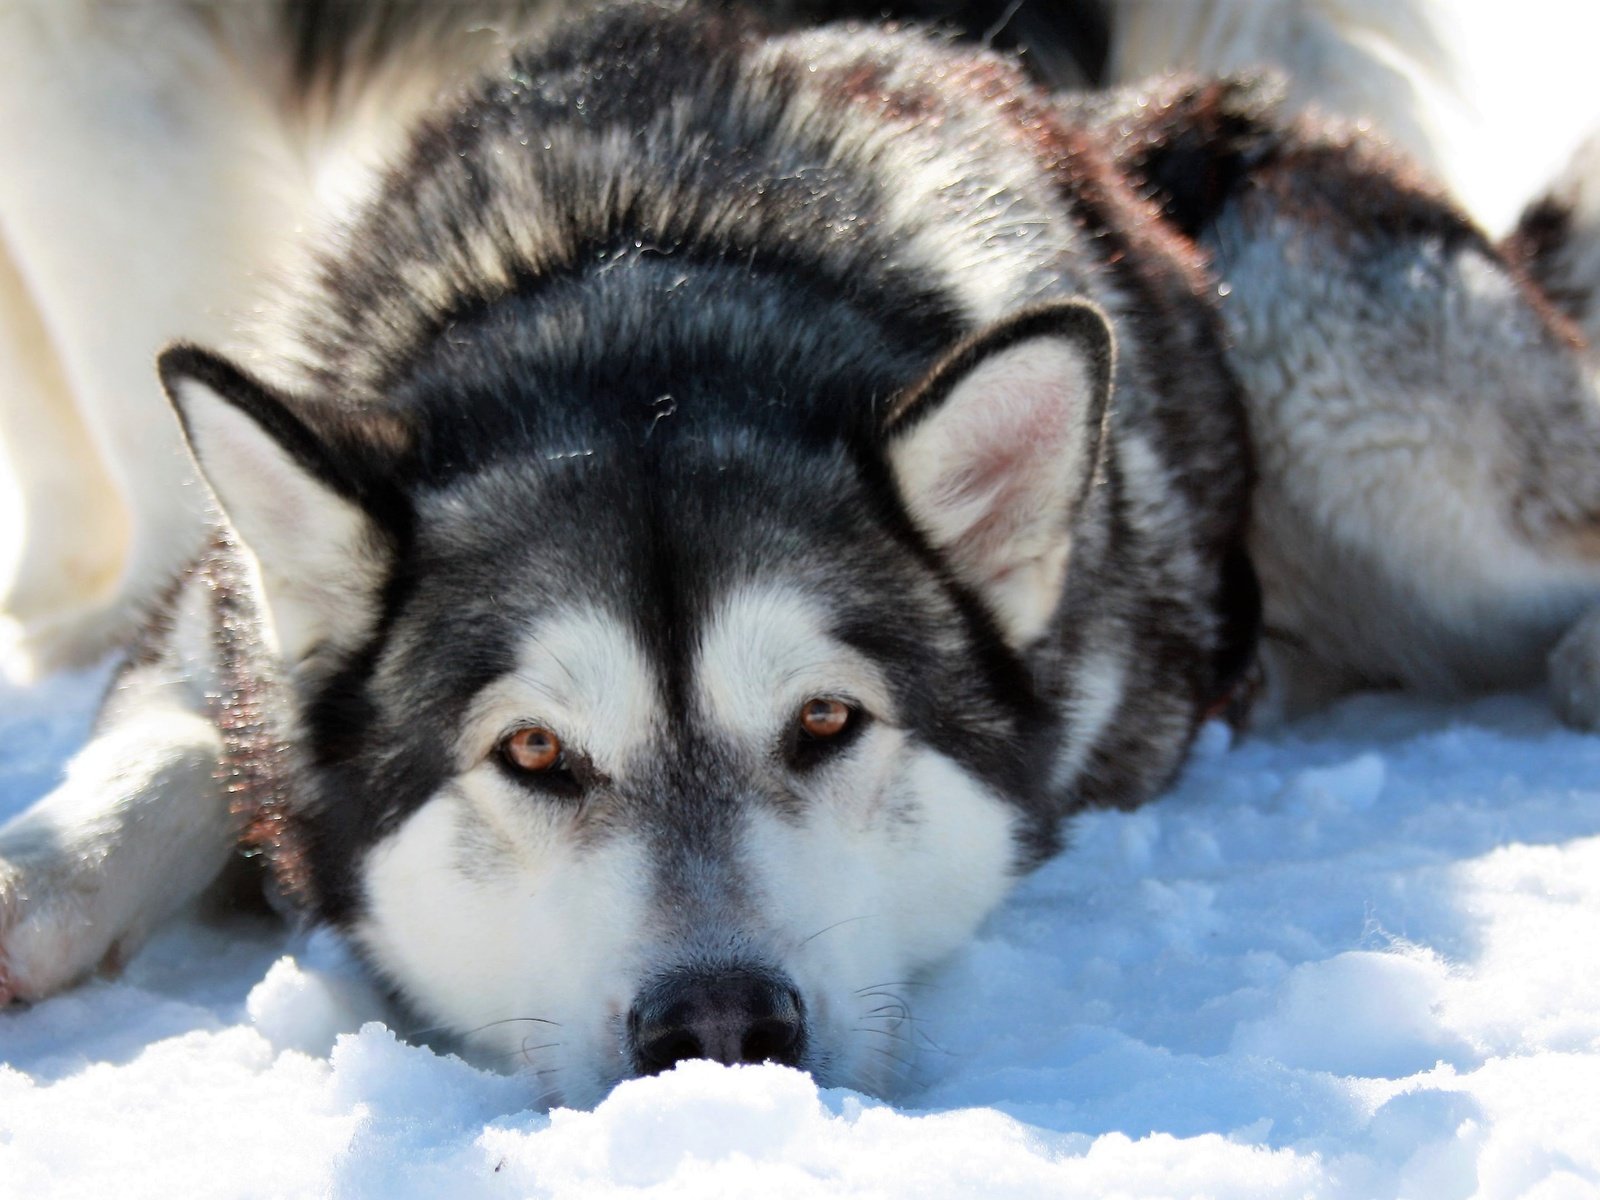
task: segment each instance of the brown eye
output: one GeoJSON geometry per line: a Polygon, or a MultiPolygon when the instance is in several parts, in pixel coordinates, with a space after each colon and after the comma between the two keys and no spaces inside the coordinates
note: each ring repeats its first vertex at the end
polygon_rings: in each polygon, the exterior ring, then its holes
{"type": "Polygon", "coordinates": [[[811,738],[826,739],[838,736],[849,726],[853,713],[851,707],[838,699],[814,698],[803,704],[800,714],[800,725],[803,732],[811,738]]]}
{"type": "Polygon", "coordinates": [[[523,727],[510,734],[502,741],[500,749],[503,757],[513,767],[523,772],[538,773],[552,770],[562,764],[563,754],[562,744],[555,733],[545,727],[523,727]]]}

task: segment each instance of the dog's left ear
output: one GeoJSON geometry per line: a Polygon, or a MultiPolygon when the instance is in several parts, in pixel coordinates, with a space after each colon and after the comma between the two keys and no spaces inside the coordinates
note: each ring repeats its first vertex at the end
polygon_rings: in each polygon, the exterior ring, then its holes
{"type": "Polygon", "coordinates": [[[257,561],[280,652],[292,664],[320,645],[354,645],[373,615],[391,540],[382,512],[397,506],[383,489],[403,440],[380,413],[354,417],[330,405],[309,404],[275,390],[222,356],[198,347],[181,344],[165,349],[158,360],[158,371],[201,471],[232,526],[257,561]]]}
{"type": "Polygon", "coordinates": [[[975,335],[954,350],[892,410],[887,430],[889,466],[910,516],[962,580],[988,604],[1008,642],[1019,649],[1043,633],[1060,599],[1070,550],[1072,519],[1094,480],[1108,407],[1114,366],[1114,339],[1105,315],[1091,303],[1070,301],[1028,310],[975,335]]]}

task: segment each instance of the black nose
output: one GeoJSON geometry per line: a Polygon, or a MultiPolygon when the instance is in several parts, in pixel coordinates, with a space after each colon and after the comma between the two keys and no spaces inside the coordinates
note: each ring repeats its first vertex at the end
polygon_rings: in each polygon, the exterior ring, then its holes
{"type": "Polygon", "coordinates": [[[640,1075],[656,1074],[688,1059],[704,1058],[727,1064],[771,1062],[797,1066],[803,1053],[805,1036],[801,1001],[797,990],[783,976],[759,969],[733,968],[713,971],[682,971],[663,977],[643,990],[629,1013],[628,1028],[635,1068],[640,1075]]]}

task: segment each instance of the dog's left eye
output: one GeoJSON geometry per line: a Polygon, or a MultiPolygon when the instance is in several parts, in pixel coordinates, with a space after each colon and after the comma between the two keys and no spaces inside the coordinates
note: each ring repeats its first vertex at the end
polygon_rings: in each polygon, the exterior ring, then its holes
{"type": "Polygon", "coordinates": [[[500,752],[504,760],[519,772],[541,773],[560,768],[563,763],[564,754],[561,740],[549,728],[529,726],[517,729],[505,737],[500,744],[500,752]]]}

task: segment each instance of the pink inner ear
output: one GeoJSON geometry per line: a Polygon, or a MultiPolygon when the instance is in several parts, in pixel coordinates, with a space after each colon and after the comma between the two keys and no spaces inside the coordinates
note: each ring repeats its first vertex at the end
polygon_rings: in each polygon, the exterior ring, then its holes
{"type": "Polygon", "coordinates": [[[949,514],[968,512],[960,537],[977,541],[980,556],[986,558],[992,541],[1007,538],[1045,515],[1062,490],[1052,473],[1065,477],[1075,469],[1072,439],[1079,415],[1081,366],[1067,344],[1051,339],[1012,348],[978,367],[946,401],[946,410],[932,419],[945,418],[940,469],[926,503],[949,514]]]}

